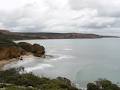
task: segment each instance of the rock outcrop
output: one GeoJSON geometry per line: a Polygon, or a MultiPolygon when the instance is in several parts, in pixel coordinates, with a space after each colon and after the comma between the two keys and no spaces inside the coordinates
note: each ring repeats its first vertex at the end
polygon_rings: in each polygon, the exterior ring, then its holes
{"type": "Polygon", "coordinates": [[[32,52],[32,44],[25,42],[19,42],[17,45],[22,48],[28,52],[32,52]]]}
{"type": "Polygon", "coordinates": [[[28,53],[29,52],[33,54],[35,56],[40,57],[44,56],[45,52],[45,48],[44,47],[39,45],[40,44],[33,44],[33,45],[29,43],[23,42],[18,43],[18,44],[13,42],[10,40],[6,40],[0,39],[0,60],[7,59],[17,58],[21,56],[22,55],[24,55],[28,53]]]}
{"type": "Polygon", "coordinates": [[[10,59],[20,57],[20,56],[25,54],[25,50],[19,47],[14,46],[10,46],[8,47],[0,47],[0,60],[5,59],[10,59]]]}
{"type": "Polygon", "coordinates": [[[35,56],[40,57],[44,55],[45,53],[45,48],[44,47],[37,44],[33,44],[35,45],[32,45],[32,52],[34,55],[35,56]]]}
{"type": "Polygon", "coordinates": [[[19,46],[28,52],[34,53],[32,54],[35,56],[40,57],[44,56],[45,52],[45,48],[44,47],[39,45],[40,44],[33,44],[33,45],[29,43],[23,42],[21,42],[17,44],[19,46]]]}

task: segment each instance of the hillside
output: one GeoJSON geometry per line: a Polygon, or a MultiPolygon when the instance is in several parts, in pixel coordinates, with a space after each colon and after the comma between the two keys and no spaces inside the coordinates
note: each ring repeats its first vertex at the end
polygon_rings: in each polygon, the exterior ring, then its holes
{"type": "Polygon", "coordinates": [[[30,33],[16,32],[10,32],[6,30],[0,30],[0,38],[5,38],[15,40],[31,39],[76,39],[80,38],[81,39],[88,38],[92,38],[92,39],[97,38],[110,37],[108,36],[102,36],[94,34],[90,34],[76,33],[36,33],[38,32],[30,33]]]}

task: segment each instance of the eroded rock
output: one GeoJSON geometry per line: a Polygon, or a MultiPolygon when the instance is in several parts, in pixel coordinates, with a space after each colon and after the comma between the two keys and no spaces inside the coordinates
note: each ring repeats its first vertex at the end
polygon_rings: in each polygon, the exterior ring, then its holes
{"type": "Polygon", "coordinates": [[[18,46],[19,46],[28,52],[31,52],[34,56],[41,57],[45,54],[45,48],[44,47],[39,45],[40,44],[33,44],[33,45],[29,43],[24,42],[20,42],[19,44],[18,42],[18,46]]]}
{"type": "Polygon", "coordinates": [[[11,41],[8,42],[8,40],[6,43],[5,39],[3,43],[3,39],[1,42],[3,44],[0,44],[1,45],[0,48],[0,60],[7,59],[17,58],[21,56],[21,55],[25,55],[29,52],[33,54],[35,56],[40,57],[44,56],[45,52],[45,48],[44,47],[39,45],[40,44],[33,44],[33,45],[29,43],[23,42],[21,42],[17,44],[11,41]],[[11,44],[12,43],[14,44],[11,44]]]}
{"type": "Polygon", "coordinates": [[[14,46],[10,46],[8,47],[0,47],[0,60],[5,59],[10,59],[20,57],[20,56],[25,54],[25,50],[19,47],[14,46]]]}

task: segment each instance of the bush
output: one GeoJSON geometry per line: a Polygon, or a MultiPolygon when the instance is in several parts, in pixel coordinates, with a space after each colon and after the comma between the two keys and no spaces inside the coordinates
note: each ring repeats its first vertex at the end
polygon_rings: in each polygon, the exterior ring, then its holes
{"type": "Polygon", "coordinates": [[[1,47],[5,46],[3,47],[13,46],[17,46],[17,44],[12,41],[12,40],[0,38],[0,47],[1,47]]]}
{"type": "Polygon", "coordinates": [[[105,79],[101,79],[97,81],[94,81],[97,83],[93,84],[95,83],[89,83],[87,86],[87,90],[120,90],[120,86],[119,88],[116,84],[114,84],[110,81],[105,79]]]}
{"type": "MultiPolygon", "coordinates": [[[[22,68],[13,69],[15,68],[4,71],[0,71],[0,83],[7,83],[12,84],[17,86],[30,87],[37,88],[43,90],[78,90],[78,89],[72,86],[70,80],[69,80],[65,78],[60,78],[60,77],[56,79],[51,79],[43,77],[39,77],[34,75],[31,73],[25,73],[21,74],[18,72],[23,72],[24,69],[22,68]]],[[[12,89],[15,90],[17,89],[12,89]]],[[[10,90],[9,88],[8,90],[10,90]]],[[[26,88],[25,90],[27,90],[26,88]]]]}

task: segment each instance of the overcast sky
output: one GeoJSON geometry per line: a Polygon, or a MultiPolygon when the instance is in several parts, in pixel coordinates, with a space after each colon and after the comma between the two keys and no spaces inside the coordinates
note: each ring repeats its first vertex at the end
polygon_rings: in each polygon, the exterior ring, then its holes
{"type": "Polygon", "coordinates": [[[26,31],[33,32],[37,31],[42,32],[86,32],[101,33],[105,33],[120,34],[120,0],[0,0],[0,28],[12,30],[10,31],[26,31]]]}

